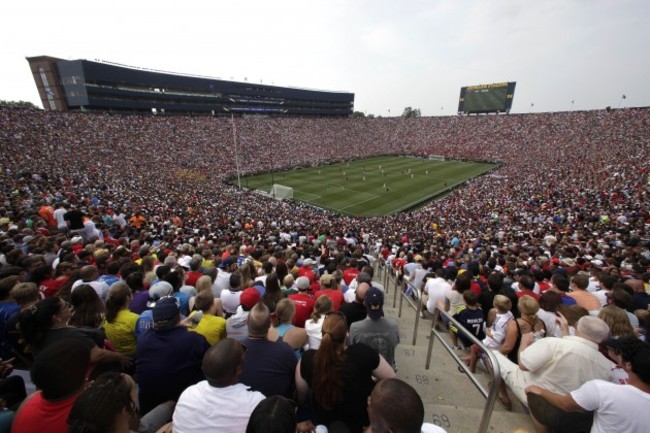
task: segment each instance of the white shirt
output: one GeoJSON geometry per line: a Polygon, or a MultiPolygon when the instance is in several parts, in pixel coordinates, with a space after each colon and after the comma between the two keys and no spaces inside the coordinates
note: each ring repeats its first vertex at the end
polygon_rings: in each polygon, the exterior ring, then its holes
{"type": "Polygon", "coordinates": [[[231,273],[219,269],[214,283],[212,288],[215,298],[220,298],[221,294],[226,291],[230,290],[230,279],[231,273]]]}
{"type": "Polygon", "coordinates": [[[319,349],[322,337],[322,326],[326,315],[321,315],[320,319],[315,322],[311,319],[306,320],[305,324],[305,328],[308,338],[309,349],[319,349]]]}
{"type": "Polygon", "coordinates": [[[569,336],[561,338],[544,338],[527,347],[520,355],[520,362],[529,370],[531,382],[541,387],[557,393],[565,394],[577,389],[588,380],[597,379],[609,381],[612,375],[611,370],[611,362],[600,353],[596,344],[579,336],[569,336]]]}
{"type": "Polygon", "coordinates": [[[222,306],[224,311],[230,314],[234,314],[240,304],[241,291],[234,292],[229,290],[221,291],[221,296],[222,306]]]}
{"type": "Polygon", "coordinates": [[[545,324],[546,328],[546,337],[554,337],[561,338],[562,336],[560,327],[557,323],[557,318],[556,314],[542,309],[540,308],[536,314],[538,318],[542,320],[545,324]]]}
{"type": "MultiPolygon", "coordinates": [[[[351,303],[355,301],[356,297],[356,290],[358,283],[356,278],[351,281],[347,291],[344,294],[344,299],[346,303],[351,303]]],[[[375,281],[372,281],[372,286],[375,287],[385,293],[385,289],[383,285],[375,281]]]]}
{"type": "Polygon", "coordinates": [[[173,433],[203,433],[208,432],[231,433],[245,433],[249,418],[256,406],[265,398],[262,393],[255,391],[250,391],[248,387],[242,384],[237,384],[222,388],[211,387],[205,380],[187,388],[181,395],[173,413],[173,433]]]}
{"type": "Polygon", "coordinates": [[[428,294],[429,298],[427,302],[427,309],[432,313],[438,302],[441,302],[444,306],[446,297],[452,291],[452,286],[444,278],[438,277],[428,279],[425,285],[425,290],[428,294]]]}
{"type": "Polygon", "coordinates": [[[56,220],[57,224],[57,228],[62,229],[68,228],[67,227],[67,225],[63,217],[64,215],[67,211],[65,208],[57,208],[53,213],[54,219],[56,220]]]}
{"type": "Polygon", "coordinates": [[[648,424],[647,415],[650,411],[650,395],[631,385],[614,384],[600,380],[592,380],[587,382],[579,388],[571,392],[572,398],[583,408],[589,411],[595,411],[591,433],[628,432],[641,432],[648,431],[648,424]]]}

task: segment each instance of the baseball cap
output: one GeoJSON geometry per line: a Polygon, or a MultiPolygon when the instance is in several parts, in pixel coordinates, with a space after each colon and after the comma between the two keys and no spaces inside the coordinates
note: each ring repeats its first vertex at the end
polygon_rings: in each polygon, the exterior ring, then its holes
{"type": "Polygon", "coordinates": [[[364,300],[365,306],[366,306],[367,314],[372,320],[376,320],[384,316],[383,308],[384,300],[384,296],[383,292],[376,287],[372,286],[366,293],[364,300]]]}
{"type": "Polygon", "coordinates": [[[173,289],[171,284],[165,281],[160,281],[149,288],[149,298],[147,304],[147,308],[154,308],[158,300],[163,297],[172,295],[173,289]]]}
{"type": "Polygon", "coordinates": [[[331,287],[333,278],[334,277],[330,274],[323,274],[320,279],[320,284],[324,286],[331,287]]]}
{"type": "Polygon", "coordinates": [[[177,260],[178,265],[184,268],[189,269],[190,267],[190,265],[189,265],[192,258],[189,256],[183,256],[177,260]]]}
{"type": "Polygon", "coordinates": [[[303,277],[299,277],[296,281],[296,286],[297,286],[299,290],[309,290],[310,286],[310,282],[308,277],[301,276],[303,277]]]}
{"type": "Polygon", "coordinates": [[[260,294],[258,290],[254,288],[250,287],[242,291],[240,298],[240,304],[247,310],[251,310],[260,299],[260,294]]]}
{"type": "Polygon", "coordinates": [[[180,313],[180,301],[176,297],[170,296],[164,296],[158,300],[153,308],[153,318],[154,322],[163,321],[169,321],[177,318],[180,313]]]}
{"type": "Polygon", "coordinates": [[[312,258],[307,258],[302,262],[302,266],[312,266],[316,264],[316,261],[311,259],[312,258]]]}

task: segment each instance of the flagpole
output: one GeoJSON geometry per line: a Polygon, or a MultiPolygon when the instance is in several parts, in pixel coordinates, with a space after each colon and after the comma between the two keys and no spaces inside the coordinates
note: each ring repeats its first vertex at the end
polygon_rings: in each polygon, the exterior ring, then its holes
{"type": "Polygon", "coordinates": [[[238,156],[238,150],[236,136],[236,127],[234,117],[234,113],[231,112],[231,119],[233,127],[233,140],[235,151],[236,168],[237,176],[238,187],[241,189],[241,185],[240,172],[238,156]]]}

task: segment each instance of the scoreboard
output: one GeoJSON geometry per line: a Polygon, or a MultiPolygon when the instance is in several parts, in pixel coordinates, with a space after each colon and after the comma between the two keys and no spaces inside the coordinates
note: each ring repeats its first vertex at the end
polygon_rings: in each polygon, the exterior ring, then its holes
{"type": "Polygon", "coordinates": [[[466,114],[479,113],[490,113],[509,112],[512,104],[516,82],[504,82],[497,83],[462,87],[460,92],[458,112],[466,114]]]}

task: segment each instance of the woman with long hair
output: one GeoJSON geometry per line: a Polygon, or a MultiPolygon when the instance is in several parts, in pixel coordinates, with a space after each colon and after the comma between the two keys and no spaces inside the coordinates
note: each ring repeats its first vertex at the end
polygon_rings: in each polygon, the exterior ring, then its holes
{"type": "Polygon", "coordinates": [[[85,284],[81,284],[74,289],[70,296],[70,303],[72,310],[68,325],[76,328],[92,338],[99,347],[104,347],[106,336],[101,326],[104,319],[105,309],[104,304],[95,290],[89,285],[85,284]]]}
{"type": "Polygon", "coordinates": [[[309,350],[305,352],[296,369],[296,385],[300,402],[304,403],[311,389],[312,404],[313,410],[312,421],[314,425],[321,424],[328,426],[336,421],[344,423],[351,433],[358,433],[369,424],[367,401],[376,380],[396,377],[393,369],[375,349],[361,343],[346,346],[348,330],[345,316],[339,312],[331,312],[326,315],[323,323],[321,344],[318,350],[309,350]]]}
{"type": "Polygon", "coordinates": [[[321,295],[316,301],[314,305],[313,311],[309,319],[305,323],[305,328],[308,338],[309,349],[317,350],[319,348],[322,337],[322,326],[325,318],[325,314],[332,310],[332,302],[331,298],[325,295],[321,295]]]}
{"type": "Polygon", "coordinates": [[[275,272],[277,276],[278,281],[283,285],[284,279],[289,273],[289,270],[286,263],[283,261],[277,263],[275,267],[275,272]]]}
{"type": "Polygon", "coordinates": [[[636,334],[625,311],[621,308],[614,305],[607,305],[601,309],[597,317],[606,322],[610,329],[610,337],[636,337],[636,334]]]}
{"type": "Polygon", "coordinates": [[[103,327],[107,337],[114,349],[118,352],[129,355],[135,354],[136,346],[136,334],[135,336],[136,324],[139,316],[129,310],[129,305],[132,299],[132,293],[126,282],[118,281],[112,285],[108,293],[106,301],[106,313],[103,327]]]}
{"type": "Polygon", "coordinates": [[[20,313],[19,320],[20,328],[26,341],[32,346],[32,351],[36,358],[40,351],[52,344],[63,339],[78,338],[91,350],[91,364],[120,363],[122,368],[129,366],[131,362],[130,358],[116,352],[109,351],[101,348],[96,344],[95,340],[80,330],[68,324],[71,314],[71,308],[70,304],[57,297],[51,297],[41,301],[20,313]]]}
{"type": "Polygon", "coordinates": [[[140,271],[136,271],[128,274],[128,275],[125,279],[126,284],[132,292],[132,299],[129,305],[129,308],[133,313],[140,314],[147,309],[148,295],[148,290],[145,289],[144,282],[144,274],[140,271]]]}
{"type": "Polygon", "coordinates": [[[280,300],[284,299],[284,295],[281,290],[278,278],[278,276],[274,271],[268,274],[266,279],[265,292],[261,299],[261,300],[269,309],[271,313],[274,313],[277,304],[280,300]]]}

